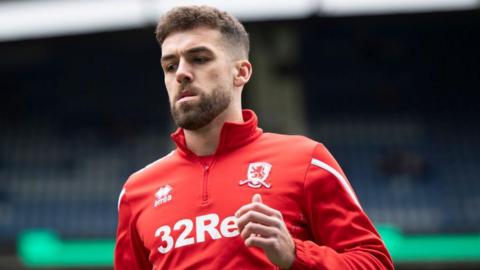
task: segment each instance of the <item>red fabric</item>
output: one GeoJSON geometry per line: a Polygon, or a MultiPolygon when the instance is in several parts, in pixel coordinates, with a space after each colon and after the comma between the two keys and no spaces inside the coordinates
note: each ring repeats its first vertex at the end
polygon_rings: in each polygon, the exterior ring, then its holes
{"type": "Polygon", "coordinates": [[[186,148],[183,131],[179,129],[172,136],[178,147],[175,151],[132,175],[125,184],[119,203],[119,220],[115,253],[114,269],[279,269],[272,265],[261,249],[246,247],[238,232],[233,215],[239,207],[250,202],[255,193],[261,194],[264,203],[282,212],[285,223],[295,242],[297,256],[291,269],[393,269],[391,258],[372,224],[356,201],[355,195],[347,192],[351,185],[338,179],[338,175],[347,180],[341,169],[323,145],[301,136],[289,136],[262,132],[257,126],[257,118],[252,111],[244,110],[244,124],[226,123],[222,130],[219,146],[209,166],[204,166],[201,159],[186,148]],[[312,158],[324,164],[319,166],[312,163],[312,158]],[[262,181],[255,179],[262,176],[267,178],[262,181]],[[265,163],[272,165],[269,171],[265,163]],[[257,162],[266,162],[262,164],[251,164],[257,162]]]}

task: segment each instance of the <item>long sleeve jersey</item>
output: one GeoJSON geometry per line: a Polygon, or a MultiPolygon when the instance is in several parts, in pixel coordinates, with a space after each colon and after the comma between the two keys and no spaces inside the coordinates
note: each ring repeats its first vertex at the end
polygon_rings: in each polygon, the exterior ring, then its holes
{"type": "Polygon", "coordinates": [[[242,206],[249,203],[255,193],[261,194],[264,204],[281,212],[287,228],[295,244],[295,258],[291,269],[393,269],[392,261],[378,233],[362,209],[354,192],[345,175],[333,157],[323,145],[305,137],[265,133],[257,125],[257,118],[253,111],[243,110],[244,123],[225,123],[221,131],[219,144],[214,156],[198,157],[187,148],[183,130],[179,129],[171,135],[177,146],[173,152],[130,176],[123,188],[119,200],[119,218],[114,259],[114,269],[129,269],[279,269],[268,260],[261,248],[246,246],[239,234],[234,213],[242,206]]]}

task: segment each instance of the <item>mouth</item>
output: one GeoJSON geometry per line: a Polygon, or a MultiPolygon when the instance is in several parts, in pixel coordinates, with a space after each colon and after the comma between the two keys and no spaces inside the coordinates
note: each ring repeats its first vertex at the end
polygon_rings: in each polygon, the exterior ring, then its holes
{"type": "Polygon", "coordinates": [[[197,96],[194,91],[190,90],[182,90],[178,96],[177,95],[176,101],[182,101],[191,99],[197,96]]]}

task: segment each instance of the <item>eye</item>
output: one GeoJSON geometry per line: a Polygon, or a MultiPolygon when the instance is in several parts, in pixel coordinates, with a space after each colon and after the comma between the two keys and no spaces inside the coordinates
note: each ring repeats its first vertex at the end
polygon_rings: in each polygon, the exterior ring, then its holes
{"type": "Polygon", "coordinates": [[[177,67],[177,64],[166,64],[164,70],[165,68],[165,72],[170,72],[174,71],[177,67]]]}
{"type": "Polygon", "coordinates": [[[193,58],[193,61],[196,63],[201,64],[206,63],[209,59],[207,57],[197,56],[193,58]]]}

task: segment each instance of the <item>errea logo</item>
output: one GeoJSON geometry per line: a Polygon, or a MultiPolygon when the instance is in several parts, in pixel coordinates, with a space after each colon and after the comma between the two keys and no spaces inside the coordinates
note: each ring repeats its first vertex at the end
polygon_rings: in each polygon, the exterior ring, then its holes
{"type": "Polygon", "coordinates": [[[167,184],[159,189],[155,194],[154,208],[155,207],[156,207],[171,200],[172,198],[172,193],[171,195],[172,188],[171,186],[167,184]]]}

